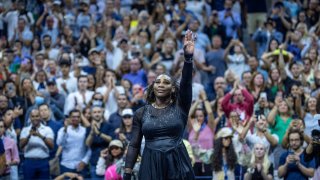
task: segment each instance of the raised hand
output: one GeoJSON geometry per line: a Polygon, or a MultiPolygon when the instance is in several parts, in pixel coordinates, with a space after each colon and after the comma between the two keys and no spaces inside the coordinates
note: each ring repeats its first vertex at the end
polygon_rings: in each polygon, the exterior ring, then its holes
{"type": "Polygon", "coordinates": [[[194,43],[195,39],[194,41],[195,36],[192,31],[188,30],[187,30],[185,35],[184,42],[184,53],[185,57],[189,57],[191,56],[192,58],[194,51],[194,43]]]}

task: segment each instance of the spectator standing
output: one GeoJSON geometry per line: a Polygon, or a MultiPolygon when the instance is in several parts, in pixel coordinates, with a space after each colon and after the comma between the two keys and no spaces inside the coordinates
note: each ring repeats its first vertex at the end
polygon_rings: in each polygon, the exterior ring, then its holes
{"type": "Polygon", "coordinates": [[[114,130],[119,127],[122,121],[122,113],[125,108],[128,107],[129,103],[128,97],[124,94],[119,94],[117,98],[117,103],[118,107],[117,111],[111,114],[109,118],[109,122],[112,126],[114,130]]]}
{"type": "Polygon", "coordinates": [[[71,61],[69,60],[61,60],[59,63],[60,68],[61,70],[62,76],[56,80],[57,85],[59,92],[65,95],[65,97],[71,93],[75,92],[77,89],[77,79],[74,77],[70,76],[71,61]]]}
{"type": "MultiPolygon", "coordinates": [[[[104,80],[104,85],[96,89],[96,92],[98,92],[102,94],[103,96],[103,102],[107,103],[106,104],[106,111],[107,111],[109,115],[117,111],[118,107],[117,100],[117,96],[118,98],[119,94],[124,94],[125,92],[124,88],[121,86],[116,86],[116,72],[110,69],[106,69],[105,71],[104,80]]],[[[108,115],[106,119],[110,119],[108,115]]]]}
{"type": "Polygon", "coordinates": [[[128,79],[133,84],[138,84],[144,87],[148,86],[147,85],[147,79],[145,71],[143,68],[143,64],[141,60],[138,58],[132,58],[134,59],[130,60],[130,72],[124,75],[123,74],[123,79],[128,79]]]}
{"type": "Polygon", "coordinates": [[[65,126],[59,129],[57,137],[57,142],[56,140],[57,145],[62,147],[61,162],[60,161],[61,167],[61,173],[69,172],[78,173],[82,174],[85,178],[88,171],[85,167],[88,165],[91,154],[91,150],[85,145],[86,133],[87,129],[80,124],[81,112],[75,109],[70,112],[69,116],[69,120],[65,126]]]}
{"type": "Polygon", "coordinates": [[[87,133],[86,144],[92,151],[92,154],[89,162],[90,164],[90,170],[91,178],[98,179],[103,179],[103,176],[100,176],[96,174],[96,167],[100,155],[100,151],[104,149],[105,148],[107,148],[110,142],[114,137],[114,133],[111,126],[103,117],[103,112],[101,107],[92,107],[91,112],[92,121],[91,124],[91,128],[87,129],[87,133]]]}
{"type": "Polygon", "coordinates": [[[288,135],[289,146],[289,150],[281,155],[279,162],[279,163],[278,175],[281,179],[283,176],[284,180],[303,179],[307,180],[309,177],[313,177],[314,174],[315,162],[314,160],[307,162],[304,159],[303,149],[302,146],[304,141],[303,140],[303,136],[300,132],[295,130],[291,130],[288,135]]]}
{"type": "Polygon", "coordinates": [[[81,110],[88,104],[92,97],[94,93],[94,92],[87,90],[88,84],[88,77],[84,75],[82,75],[78,77],[78,91],[72,93],[68,95],[64,108],[64,114],[67,115],[68,115],[71,110],[75,108],[81,110]]]}
{"type": "Polygon", "coordinates": [[[225,64],[224,57],[224,49],[220,46],[222,46],[222,39],[220,36],[216,35],[212,37],[212,50],[206,53],[205,58],[206,64],[213,67],[211,72],[207,72],[207,84],[206,86],[208,90],[207,91],[208,95],[209,94],[208,91],[212,91],[211,89],[213,86],[213,82],[215,82],[216,78],[222,76],[220,77],[224,76],[225,72],[227,69],[226,62],[225,64]]]}
{"type": "Polygon", "coordinates": [[[2,142],[4,147],[5,153],[6,164],[4,165],[8,166],[3,174],[0,174],[0,177],[4,179],[4,180],[8,180],[10,179],[14,180],[18,179],[18,172],[12,172],[15,170],[10,167],[17,166],[20,162],[18,148],[15,140],[11,139],[10,137],[6,137],[5,134],[5,126],[4,121],[0,120],[0,137],[2,142]]]}
{"type": "Polygon", "coordinates": [[[225,0],[224,5],[224,10],[219,11],[218,14],[220,22],[225,26],[226,30],[226,38],[228,42],[232,39],[235,38],[235,39],[239,37],[238,36],[237,31],[241,24],[241,17],[239,13],[234,11],[233,12],[232,6],[233,8],[233,1],[231,0],[225,0]]]}
{"type": "Polygon", "coordinates": [[[37,179],[50,179],[49,164],[49,150],[54,148],[54,144],[53,140],[54,138],[54,134],[50,127],[41,124],[41,122],[39,110],[33,109],[30,114],[31,123],[32,124],[22,129],[20,140],[20,148],[23,149],[25,158],[24,163],[23,171],[24,179],[28,180],[37,179]]]}
{"type": "Polygon", "coordinates": [[[253,110],[254,100],[251,94],[245,89],[240,85],[237,83],[235,83],[235,87],[228,93],[225,96],[222,102],[222,108],[228,118],[229,116],[232,111],[236,111],[240,116],[240,120],[243,122],[244,126],[248,120],[249,120],[253,113],[253,110]],[[233,98],[233,102],[231,102],[231,98],[233,98]]]}

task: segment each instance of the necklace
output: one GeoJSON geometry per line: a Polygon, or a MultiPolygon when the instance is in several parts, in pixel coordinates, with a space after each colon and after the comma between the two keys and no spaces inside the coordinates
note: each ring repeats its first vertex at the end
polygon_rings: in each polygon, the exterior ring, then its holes
{"type": "Polygon", "coordinates": [[[157,102],[152,103],[152,106],[157,109],[163,109],[170,105],[173,101],[171,99],[170,102],[167,104],[163,106],[160,106],[155,103],[157,102]]]}

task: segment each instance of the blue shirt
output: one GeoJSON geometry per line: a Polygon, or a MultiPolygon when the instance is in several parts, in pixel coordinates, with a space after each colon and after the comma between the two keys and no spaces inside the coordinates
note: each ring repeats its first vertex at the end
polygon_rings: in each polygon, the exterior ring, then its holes
{"type": "MultiPolygon", "coordinates": [[[[92,151],[91,157],[89,163],[90,161],[90,164],[95,166],[97,163],[100,156],[100,153],[101,151],[109,146],[109,142],[106,142],[105,140],[98,136],[95,136],[92,141],[90,148],[92,151]]],[[[104,122],[100,125],[99,132],[112,137],[113,140],[115,137],[113,129],[110,123],[104,122]]],[[[86,132],[86,136],[88,139],[89,134],[91,131],[91,127],[89,127],[86,132]]]]}
{"type": "Polygon", "coordinates": [[[233,18],[229,17],[231,16],[225,17],[226,11],[227,10],[222,10],[224,11],[219,11],[218,14],[219,19],[223,26],[224,25],[226,28],[226,33],[227,37],[237,38],[237,28],[240,27],[241,23],[241,18],[239,13],[231,12],[233,18]]]}
{"type": "Polygon", "coordinates": [[[54,146],[53,150],[50,150],[49,155],[50,153],[50,159],[52,159],[55,155],[58,147],[56,143],[56,140],[59,129],[63,126],[62,125],[61,123],[50,119],[50,120],[46,122],[46,125],[51,128],[54,134],[54,140],[53,138],[54,146]]]}
{"type": "Polygon", "coordinates": [[[122,119],[121,115],[117,112],[113,113],[112,113],[109,118],[109,122],[113,129],[114,130],[120,127],[122,120],[122,119]]]}
{"type": "Polygon", "coordinates": [[[134,73],[130,72],[130,73],[124,75],[123,78],[124,79],[126,79],[130,81],[133,85],[138,84],[139,84],[144,87],[148,86],[147,85],[147,77],[145,71],[141,69],[141,70],[137,71],[139,72],[134,73]]]}
{"type": "MultiPolygon", "coordinates": [[[[284,176],[284,180],[308,180],[308,177],[306,176],[301,172],[296,164],[289,164],[287,168],[287,174],[284,176]]],[[[304,161],[304,153],[301,153],[300,156],[300,162],[304,167],[309,168],[315,168],[315,161],[313,158],[311,161],[307,162],[304,161]]],[[[285,164],[287,156],[289,155],[289,152],[285,152],[280,156],[279,165],[280,166],[285,164]]]]}

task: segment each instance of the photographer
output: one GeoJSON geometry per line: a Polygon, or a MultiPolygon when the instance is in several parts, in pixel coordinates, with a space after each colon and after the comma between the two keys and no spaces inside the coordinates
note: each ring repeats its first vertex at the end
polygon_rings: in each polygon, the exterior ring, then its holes
{"type": "Polygon", "coordinates": [[[296,179],[302,180],[303,179],[308,180],[309,177],[313,177],[314,173],[314,169],[315,165],[314,160],[307,162],[304,159],[304,155],[302,146],[304,141],[303,138],[303,134],[297,129],[290,129],[288,133],[289,150],[283,153],[280,158],[279,162],[278,175],[279,178],[284,178],[284,180],[291,179],[289,180],[296,179]]]}
{"type": "MultiPolygon", "coordinates": [[[[320,131],[315,129],[311,131],[312,140],[310,144],[308,144],[308,145],[304,152],[304,161],[309,162],[313,160],[314,158],[315,162],[315,168],[317,169],[319,167],[320,163],[320,153],[319,155],[320,149],[320,131]]],[[[319,179],[319,175],[316,175],[319,173],[315,173],[314,179],[319,179]]]]}

